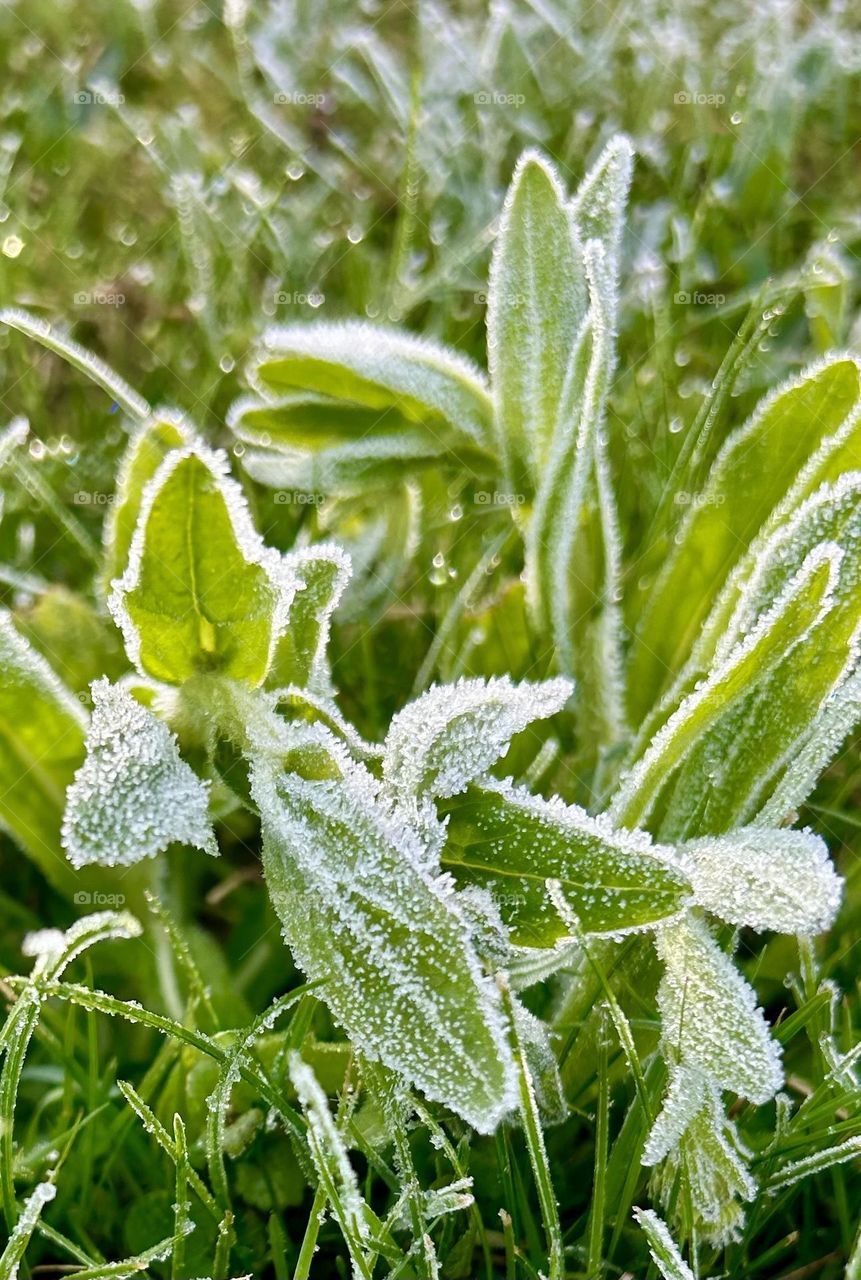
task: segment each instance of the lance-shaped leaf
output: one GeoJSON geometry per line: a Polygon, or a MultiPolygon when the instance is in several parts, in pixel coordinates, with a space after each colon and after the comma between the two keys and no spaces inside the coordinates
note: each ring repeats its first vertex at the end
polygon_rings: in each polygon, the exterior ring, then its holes
{"type": "Polygon", "coordinates": [[[815,933],[830,927],[841,900],[841,880],[832,866],[824,840],[808,831],[748,827],[735,830],[729,836],[697,839],[682,847],[697,903],[726,921],[756,929],[800,934],[815,933]]]}
{"type": "Polygon", "coordinates": [[[684,1261],[665,1223],[653,1210],[638,1208],[634,1208],[633,1215],[646,1236],[651,1256],[664,1280],[695,1280],[694,1274],[684,1261]]]}
{"type": "Polygon", "coordinates": [[[769,1100],[783,1083],[779,1049],[757,1004],[755,992],[741,975],[730,957],[718,946],[703,919],[692,915],[662,928],[656,933],[656,947],[666,969],[657,994],[664,1040],[669,1050],[684,1064],[699,1069],[723,1087],[759,1104],[769,1100]]]}
{"type": "MultiPolygon", "coordinates": [[[[602,243],[609,259],[616,263],[620,252],[628,195],[632,178],[634,154],[630,140],[620,133],[611,138],[590,170],[584,177],[570,203],[571,212],[582,243],[597,239],[602,243]]],[[[619,273],[616,265],[614,274],[619,273]]]]}
{"type": "Polygon", "coordinates": [[[691,897],[691,883],[669,849],[654,845],[647,834],[613,829],[605,819],[592,817],[576,805],[567,806],[557,799],[548,802],[506,782],[471,788],[466,797],[448,806],[447,841],[442,854],[443,864],[460,883],[489,887],[516,946],[550,947],[571,932],[555,908],[547,886],[548,879],[557,881],[566,901],[585,934],[621,934],[649,927],[676,915],[691,897]]]}
{"type": "Polygon", "coordinates": [[[492,410],[485,380],[478,367],[446,346],[402,332],[360,322],[275,327],[267,331],[253,362],[252,379],[262,392],[279,396],[309,393],[313,399],[321,396],[377,411],[381,419],[389,409],[411,422],[420,424],[431,440],[486,446],[492,440],[492,410]]]}
{"type": "Polygon", "coordinates": [[[639,722],[672,676],[681,670],[705,617],[729,573],[774,511],[785,512],[788,490],[795,504],[830,472],[836,451],[847,465],[847,451],[858,450],[858,408],[861,380],[857,361],[841,357],[817,364],[764,399],[750,420],[726,441],[710,473],[705,488],[688,507],[684,521],[656,582],[650,587],[649,602],[636,633],[630,668],[630,706],[633,719],[639,722]]]}
{"type": "Polygon", "coordinates": [[[489,361],[497,434],[509,484],[514,492],[526,484],[535,488],[555,435],[571,353],[586,310],[586,292],[575,229],[557,172],[537,152],[526,151],[517,164],[506,199],[491,264],[487,320],[489,361]]]}
{"type": "Polygon", "coordinates": [[[276,552],[265,549],[253,526],[241,490],[228,476],[225,457],[200,447],[170,452],[146,488],[126,571],[116,582],[108,605],[122,631],[128,654],[140,672],[175,685],[202,671],[217,671],[255,686],[261,683],[268,672],[275,646],[285,624],[293,587],[291,576],[276,552]]]}
{"type": "Polygon", "coordinates": [[[400,816],[375,803],[376,783],[364,768],[351,763],[330,734],[317,726],[307,731],[287,764],[304,771],[283,773],[263,759],[253,770],[252,792],[262,816],[264,870],[270,895],[297,963],[312,978],[326,979],[322,995],[358,1049],[401,1074],[430,1098],[451,1107],[481,1132],[490,1132],[516,1101],[516,1079],[497,987],[483,975],[469,938],[468,926],[450,884],[427,873],[425,850],[400,816]]]}
{"type": "Polygon", "coordinates": [[[331,618],[350,577],[351,565],[349,556],[337,544],[321,544],[290,554],[289,559],[290,570],[296,581],[296,593],[292,600],[287,626],[279,641],[267,682],[271,687],[282,688],[293,686],[325,696],[332,692],[326,656],[331,618]]]}
{"type": "Polygon", "coordinates": [[[638,825],[646,821],[669,778],[700,741],[774,670],[834,603],[833,594],[840,551],[832,543],[813,551],[774,603],[729,653],[711,675],[689,694],[650,743],[642,757],[624,779],[610,809],[615,821],[624,825],[638,825]]]}
{"type": "Polygon", "coordinates": [[[790,759],[821,712],[823,704],[856,665],[861,611],[861,473],[853,472],[824,487],[798,509],[796,515],[776,532],[764,551],[756,571],[747,584],[716,656],[719,663],[724,657],[724,647],[751,628],[788,581],[817,556],[831,556],[835,569],[832,602],[807,634],[753,684],[747,694],[704,734],[679,774],[660,829],[664,838],[677,839],[692,833],[720,833],[752,818],[785,762],[790,759]]]}
{"type": "Polygon", "coordinates": [[[208,815],[208,788],[179,756],[176,739],[167,726],[123,688],[101,679],[92,686],[94,709],[87,740],[87,756],[68,791],[63,827],[63,844],[74,867],[95,863],[107,866],[128,865],[160,853],[174,843],[189,844],[216,856],[218,852],[208,815]]]}
{"type": "Polygon", "coordinates": [[[66,890],[75,885],[60,845],[60,831],[66,790],[83,758],[87,717],[81,705],[61,683],[44,658],[17,632],[7,611],[0,612],[0,768],[3,780],[0,789],[0,822],[55,885],[66,890]]]}
{"type": "Polygon", "coordinates": [[[572,683],[562,678],[535,684],[513,684],[507,676],[488,680],[464,679],[452,686],[435,686],[394,716],[384,745],[383,776],[388,788],[400,799],[430,795],[447,798],[462,791],[507,752],[511,738],[534,721],[546,718],[560,711],[572,693],[572,683]]]}
{"type": "Polygon", "coordinates": [[[122,573],[126,566],[146,487],[154,477],[170,450],[191,446],[194,440],[194,433],[179,415],[164,410],[140,426],[130,441],[120,467],[115,500],[105,525],[105,579],[107,584],[122,573]]]}

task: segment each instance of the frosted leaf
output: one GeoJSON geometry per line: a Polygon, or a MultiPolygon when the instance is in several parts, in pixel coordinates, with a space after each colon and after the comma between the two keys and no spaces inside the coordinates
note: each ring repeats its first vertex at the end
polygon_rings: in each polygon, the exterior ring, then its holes
{"type": "Polygon", "coordinates": [[[665,1223],[653,1210],[635,1207],[632,1214],[646,1235],[652,1259],[665,1280],[695,1280],[694,1274],[684,1261],[665,1223]]]}
{"type": "Polygon", "coordinates": [[[26,1199],[19,1217],[13,1228],[0,1258],[0,1276],[12,1280],[16,1280],[20,1262],[46,1205],[55,1198],[56,1188],[52,1183],[44,1182],[37,1185],[33,1191],[26,1199]]]}
{"type": "Polygon", "coordinates": [[[705,1103],[708,1091],[713,1088],[703,1072],[684,1064],[676,1065],[670,1063],[670,1079],[661,1109],[646,1140],[640,1162],[647,1167],[657,1164],[679,1145],[683,1136],[705,1103]]]}
{"type": "Polygon", "coordinates": [[[526,481],[536,487],[555,434],[571,352],[586,311],[586,294],[580,248],[560,179],[554,167],[536,151],[528,150],[519,159],[505,200],[490,269],[487,320],[488,357],[498,439],[508,481],[516,492],[526,481]]]}
{"type": "Polygon", "coordinates": [[[465,463],[460,451],[448,454],[442,439],[414,429],[309,448],[267,447],[247,447],[242,459],[243,469],[257,482],[271,488],[339,497],[362,496],[373,490],[389,490],[404,483],[416,470],[431,467],[438,468],[444,461],[465,463]]]}
{"type": "Polygon", "coordinates": [[[128,865],[161,852],[173,843],[189,844],[216,856],[218,852],[208,815],[208,788],[179,756],[176,738],[165,725],[122,688],[102,679],[92,685],[94,709],[87,741],[87,757],[68,792],[63,827],[63,844],[74,867],[95,863],[106,866],[128,865]]]}
{"type": "Polygon", "coordinates": [[[465,678],[450,686],[435,686],[394,716],[385,743],[383,775],[388,788],[397,796],[419,796],[426,793],[445,798],[459,793],[507,752],[511,738],[534,721],[546,718],[560,711],[572,693],[571,682],[561,678],[536,684],[513,684],[507,676],[486,680],[465,678]]]}
{"type": "Polygon", "coordinates": [[[305,773],[285,773],[259,759],[252,773],[252,792],[262,816],[264,870],[269,891],[297,963],[311,977],[327,980],[321,994],[356,1046],[369,1058],[380,1060],[433,1099],[453,1108],[481,1132],[490,1132],[516,1101],[516,1079],[498,989],[482,972],[469,938],[469,927],[449,882],[430,873],[425,848],[400,814],[376,803],[377,783],[363,766],[353,765],[337,742],[319,725],[302,734],[304,745],[291,762],[305,773]]]}
{"type": "Polygon", "coordinates": [[[803,934],[821,932],[830,926],[840,905],[842,883],[831,862],[823,840],[809,831],[749,827],[734,830],[729,836],[695,840],[682,847],[698,904],[730,923],[765,930],[803,934]]]}
{"type": "Polygon", "coordinates": [[[724,1113],[718,1088],[710,1081],[703,1081],[702,1104],[689,1119],[677,1141],[655,1172],[652,1188],[666,1206],[676,1205],[679,1181],[684,1179],[698,1224],[706,1238],[716,1245],[724,1245],[737,1238],[744,1219],[742,1202],[753,1200],[757,1189],[748,1167],[751,1154],[740,1141],[735,1125],[724,1113]]]}
{"type": "Polygon", "coordinates": [[[581,240],[584,244],[592,239],[600,240],[616,270],[624,223],[624,217],[633,170],[634,150],[626,135],[619,134],[611,138],[588,173],[584,177],[570,203],[571,212],[581,240]]]}
{"type": "Polygon", "coordinates": [[[295,1050],[289,1056],[288,1066],[291,1083],[295,1089],[308,1126],[308,1145],[321,1185],[325,1188],[340,1226],[348,1242],[365,1241],[369,1234],[366,1207],[342,1137],[332,1117],[326,1096],[312,1069],[295,1050]]]}
{"type": "Polygon", "coordinates": [[[835,1166],[861,1157],[861,1136],[856,1135],[841,1143],[823,1149],[794,1161],[788,1162],[778,1167],[769,1179],[767,1189],[772,1192],[795,1184],[805,1178],[835,1166]]]}
{"type": "Polygon", "coordinates": [[[655,925],[678,914],[690,900],[690,884],[671,848],[654,844],[646,833],[614,828],[604,816],[594,817],[578,806],[533,796],[524,789],[486,779],[482,786],[471,787],[464,798],[447,806],[448,822],[442,860],[460,884],[480,885],[491,889],[515,945],[549,948],[571,932],[567,922],[561,917],[548,892],[548,880],[557,881],[569,913],[576,916],[579,932],[620,935],[655,925]]]}
{"type": "Polygon", "coordinates": [[[450,1213],[462,1211],[471,1207],[474,1203],[474,1197],[472,1193],[473,1179],[469,1177],[464,1177],[444,1186],[428,1190],[423,1193],[423,1216],[428,1223],[435,1221],[440,1217],[450,1213]]]}
{"type": "Polygon", "coordinates": [[[266,331],[255,358],[252,381],[265,394],[303,391],[382,411],[392,407],[410,421],[421,423],[431,436],[448,433],[484,445],[491,436],[491,406],[484,376],[477,366],[448,347],[407,333],[361,322],[274,327],[266,331]]]}
{"type": "Polygon", "coordinates": [[[333,693],[326,655],[331,619],[347,585],[351,571],[350,557],[340,546],[330,543],[316,545],[290,554],[287,558],[290,573],[296,583],[296,593],[292,599],[287,625],[278,643],[266,684],[272,687],[298,686],[325,697],[333,693]]]}
{"type": "Polygon", "coordinates": [[[0,433],[0,470],[4,466],[9,458],[26,442],[29,432],[29,421],[24,417],[15,417],[0,433]]]}
{"type": "Polygon", "coordinates": [[[565,1095],[558,1064],[547,1026],[518,1000],[512,1000],[517,1041],[524,1055],[543,1124],[547,1126],[563,1123],[570,1111],[565,1095]]]}
{"type": "Polygon", "coordinates": [[[657,996],[667,1054],[676,1054],[683,1064],[695,1067],[712,1077],[722,1087],[759,1104],[768,1101],[780,1087],[783,1079],[779,1047],[771,1036],[761,1009],[757,1007],[755,992],[738,971],[731,958],[720,949],[704,921],[690,914],[685,920],[661,928],[656,935],[656,948],[666,967],[657,996]]]}
{"type": "Polygon", "coordinates": [[[235,679],[259,686],[268,672],[277,643],[285,627],[295,586],[289,565],[276,551],[265,547],[252,522],[242,490],[230,476],[225,454],[198,445],[170,451],[145,489],[124,575],[115,581],[108,606],[123,635],[128,656],[141,673],[177,685],[201,670],[217,670],[235,679]]]}

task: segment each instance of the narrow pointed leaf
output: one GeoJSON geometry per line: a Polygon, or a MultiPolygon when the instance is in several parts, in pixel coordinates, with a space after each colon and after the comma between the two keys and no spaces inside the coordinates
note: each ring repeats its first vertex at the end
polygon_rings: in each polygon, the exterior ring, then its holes
{"type": "Polygon", "coordinates": [[[694,1274],[684,1261],[665,1223],[653,1210],[638,1208],[634,1208],[633,1215],[646,1236],[651,1256],[664,1280],[695,1280],[694,1274]]]}
{"type": "Polygon", "coordinates": [[[290,570],[296,581],[296,592],[291,603],[287,626],[279,641],[267,680],[271,687],[280,688],[293,686],[323,695],[331,694],[331,684],[326,657],[331,617],[349,580],[351,565],[349,556],[336,544],[320,544],[304,550],[292,553],[289,559],[290,570]]]}

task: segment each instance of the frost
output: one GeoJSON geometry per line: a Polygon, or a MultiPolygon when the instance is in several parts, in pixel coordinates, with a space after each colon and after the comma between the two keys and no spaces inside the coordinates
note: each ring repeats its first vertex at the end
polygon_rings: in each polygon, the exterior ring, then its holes
{"type": "Polygon", "coordinates": [[[0,1275],[16,1280],[18,1273],[18,1266],[46,1205],[54,1199],[56,1194],[56,1188],[51,1182],[44,1182],[37,1185],[32,1193],[27,1197],[20,1215],[0,1256],[0,1275]]]}
{"type": "Polygon", "coordinates": [[[102,679],[92,685],[94,711],[87,739],[87,757],[68,792],[62,834],[63,844],[74,867],[95,863],[107,866],[128,865],[159,853],[175,842],[192,845],[216,856],[217,848],[208,816],[208,788],[179,756],[176,739],[166,726],[122,688],[102,679]]]}
{"type": "Polygon", "coordinates": [[[393,404],[408,418],[423,423],[428,430],[427,416],[433,416],[463,436],[482,445],[490,440],[490,403],[484,376],[476,365],[449,348],[404,332],[359,322],[274,327],[266,331],[255,360],[254,385],[264,396],[274,391],[303,391],[336,395],[349,402],[382,410],[393,404]]]}
{"type": "Polygon", "coordinates": [[[695,840],[683,846],[697,903],[729,923],[788,933],[817,933],[829,927],[839,909],[842,882],[832,866],[824,840],[810,832],[750,827],[734,830],[729,836],[695,840]]]}
{"type": "Polygon", "coordinates": [[[633,1211],[634,1217],[646,1235],[650,1253],[655,1264],[665,1280],[695,1280],[694,1274],[684,1261],[665,1223],[654,1211],[636,1207],[633,1211]]]}
{"type": "Polygon", "coordinates": [[[287,624],[276,651],[272,670],[268,678],[268,683],[286,686],[295,685],[325,697],[332,697],[333,691],[326,656],[332,616],[339,603],[349,580],[352,567],[349,555],[335,543],[321,543],[289,554],[286,558],[287,571],[296,584],[287,624]]]}
{"type": "Polygon", "coordinates": [[[419,796],[426,792],[442,798],[456,795],[507,752],[510,739],[534,721],[546,718],[560,711],[572,693],[572,682],[561,678],[537,684],[513,684],[507,676],[488,680],[463,679],[453,686],[436,686],[403,709],[393,718],[385,744],[383,775],[387,786],[398,796],[419,796]]]}
{"type": "Polygon", "coordinates": [[[614,267],[614,274],[618,273],[618,257],[624,225],[624,217],[633,170],[634,152],[630,140],[621,133],[611,138],[592,167],[582,180],[569,206],[583,244],[592,239],[601,240],[614,267]]]}
{"type": "Polygon", "coordinates": [[[778,1045],[773,1041],[761,1009],[757,1008],[755,992],[739,973],[730,957],[720,949],[704,921],[690,914],[685,920],[660,928],[656,934],[656,949],[666,968],[657,996],[667,1054],[676,1054],[685,1066],[696,1067],[720,1085],[758,1104],[768,1101],[780,1087],[783,1079],[778,1045]]]}
{"type": "Polygon", "coordinates": [[[343,750],[320,725],[303,734],[303,752],[294,756],[295,766],[310,770],[310,779],[258,760],[252,774],[252,793],[263,817],[265,875],[270,893],[297,962],[310,978],[326,979],[323,996],[353,1042],[368,1058],[379,1060],[438,1101],[452,1107],[482,1132],[490,1132],[516,1099],[516,1079],[498,989],[482,972],[469,938],[469,927],[448,879],[432,874],[421,836],[406,825],[403,815],[377,803],[378,784],[363,766],[350,764],[343,750]]]}
{"type": "Polygon", "coordinates": [[[16,417],[0,433],[0,470],[8,460],[26,441],[29,433],[29,421],[24,417],[16,417]]]}
{"type": "Polygon", "coordinates": [[[675,1065],[671,1062],[669,1083],[662,1106],[645,1143],[641,1161],[646,1167],[656,1165],[680,1144],[682,1138],[705,1103],[707,1094],[715,1088],[702,1071],[683,1065],[675,1065]]]}

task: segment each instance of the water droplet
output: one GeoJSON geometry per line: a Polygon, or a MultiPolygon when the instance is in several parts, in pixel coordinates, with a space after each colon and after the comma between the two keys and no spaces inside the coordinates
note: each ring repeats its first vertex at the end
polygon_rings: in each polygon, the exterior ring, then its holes
{"type": "Polygon", "coordinates": [[[235,362],[232,356],[225,354],[220,358],[219,365],[220,369],[226,374],[232,372],[235,366],[235,362]]]}
{"type": "Polygon", "coordinates": [[[684,422],[681,418],[675,417],[669,422],[669,432],[672,434],[679,434],[684,428],[684,422]]]}
{"type": "Polygon", "coordinates": [[[347,238],[351,244],[356,244],[360,243],[364,236],[364,232],[362,228],[354,226],[348,229],[347,234],[347,238]]]}
{"type": "Polygon", "coordinates": [[[18,257],[24,247],[24,242],[16,235],[13,234],[6,237],[3,242],[2,249],[3,254],[10,259],[14,259],[18,257]]]}
{"type": "Polygon", "coordinates": [[[298,181],[304,176],[305,170],[302,164],[297,161],[290,164],[286,170],[286,176],[292,181],[298,181]]]}
{"type": "Polygon", "coordinates": [[[459,521],[463,515],[463,507],[459,504],[455,504],[451,509],[449,513],[449,519],[454,522],[459,521]]]}
{"type": "Polygon", "coordinates": [[[743,118],[740,112],[736,112],[731,115],[730,119],[733,125],[741,125],[743,118]]]}

